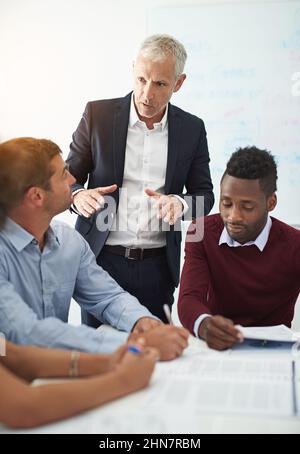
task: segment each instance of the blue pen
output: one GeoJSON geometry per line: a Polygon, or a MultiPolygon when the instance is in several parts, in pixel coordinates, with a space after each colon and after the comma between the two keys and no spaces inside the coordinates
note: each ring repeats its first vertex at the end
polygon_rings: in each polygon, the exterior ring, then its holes
{"type": "Polygon", "coordinates": [[[134,354],[139,354],[141,353],[141,349],[138,347],[133,345],[129,345],[127,348],[127,352],[128,351],[134,354]]]}

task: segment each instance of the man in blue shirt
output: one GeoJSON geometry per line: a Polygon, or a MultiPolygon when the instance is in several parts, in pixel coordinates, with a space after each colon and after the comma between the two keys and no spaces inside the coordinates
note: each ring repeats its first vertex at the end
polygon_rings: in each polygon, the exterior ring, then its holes
{"type": "Polygon", "coordinates": [[[94,255],[81,235],[69,226],[57,221],[51,222],[53,217],[68,208],[71,202],[71,186],[74,180],[61,156],[59,147],[51,141],[43,139],[21,138],[0,144],[0,207],[8,217],[0,233],[0,329],[9,340],[19,343],[96,352],[109,352],[128,339],[128,333],[133,330],[129,338],[135,340],[137,336],[143,336],[148,345],[159,347],[162,359],[171,359],[180,355],[187,344],[188,332],[182,328],[166,326],[159,321],[134,297],[125,291],[100,267],[96,263],[94,255]],[[83,325],[76,327],[66,324],[72,296],[80,306],[104,323],[112,326],[118,330],[96,330],[83,325]]]}

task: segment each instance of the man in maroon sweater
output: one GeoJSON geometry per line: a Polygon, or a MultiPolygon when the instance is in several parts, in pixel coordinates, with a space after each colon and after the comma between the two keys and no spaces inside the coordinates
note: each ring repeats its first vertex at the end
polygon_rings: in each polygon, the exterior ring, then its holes
{"type": "Polygon", "coordinates": [[[273,156],[267,151],[251,147],[237,150],[231,157],[221,180],[221,189],[219,206],[220,214],[208,216],[194,222],[199,223],[204,222],[204,238],[200,241],[192,241],[196,230],[193,223],[190,228],[185,248],[186,255],[181,280],[178,308],[179,317],[183,325],[195,336],[205,339],[209,347],[221,350],[231,347],[234,343],[243,341],[242,335],[235,327],[235,323],[247,326],[264,326],[282,324],[290,326],[293,318],[294,308],[300,289],[300,231],[268,215],[276,206],[276,192],[277,169],[273,156]]]}

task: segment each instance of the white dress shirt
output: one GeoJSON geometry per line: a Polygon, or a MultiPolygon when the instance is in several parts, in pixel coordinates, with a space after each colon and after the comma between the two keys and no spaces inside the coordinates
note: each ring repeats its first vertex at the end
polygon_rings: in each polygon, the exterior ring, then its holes
{"type": "MultiPolygon", "coordinates": [[[[166,240],[164,228],[169,226],[157,218],[158,210],[156,206],[156,200],[145,193],[145,189],[149,188],[162,194],[165,194],[165,184],[168,150],[168,105],[162,120],[158,123],[154,123],[154,129],[148,129],[145,122],[139,120],[134,104],[133,96],[132,94],[126,147],[123,183],[120,192],[118,211],[106,242],[107,245],[121,245],[125,247],[146,248],[158,248],[166,245],[166,240]]],[[[177,196],[185,208],[186,204],[181,197],[177,196]]]]}
{"type": "MultiPolygon", "coordinates": [[[[262,252],[264,249],[268,240],[270,231],[272,225],[272,221],[269,215],[264,228],[258,236],[254,241],[250,241],[244,244],[241,244],[231,238],[227,231],[225,226],[222,232],[219,241],[219,245],[226,244],[230,247],[242,247],[254,245],[262,252]]],[[[194,333],[196,337],[199,337],[198,333],[199,327],[202,322],[205,318],[210,316],[210,314],[201,314],[196,320],[194,324],[194,333]]]]}

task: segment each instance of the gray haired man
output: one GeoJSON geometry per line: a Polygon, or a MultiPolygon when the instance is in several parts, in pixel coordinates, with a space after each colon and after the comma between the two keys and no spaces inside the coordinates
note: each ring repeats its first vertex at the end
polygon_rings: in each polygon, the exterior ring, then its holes
{"type": "MultiPolygon", "coordinates": [[[[71,172],[76,179],[73,189],[74,207],[79,215],[76,228],[89,243],[97,258],[97,262],[126,290],[132,294],[155,315],[166,321],[163,304],[172,305],[174,291],[179,281],[181,232],[178,226],[182,215],[190,219],[196,216],[196,198],[201,195],[204,201],[201,215],[210,213],[214,201],[209,166],[209,156],[204,124],[202,120],[170,104],[171,95],[180,89],[186,77],[183,71],[187,55],[183,45],[169,35],[155,35],[146,39],[140,47],[133,65],[134,91],[123,98],[89,102],[77,129],[73,135],[68,162],[71,172]],[[114,199],[116,210],[108,216],[103,206],[109,197],[114,199]],[[88,180],[87,188],[83,187],[88,180]]],[[[89,314],[83,313],[83,322],[95,327],[95,321],[89,314]]]]}

